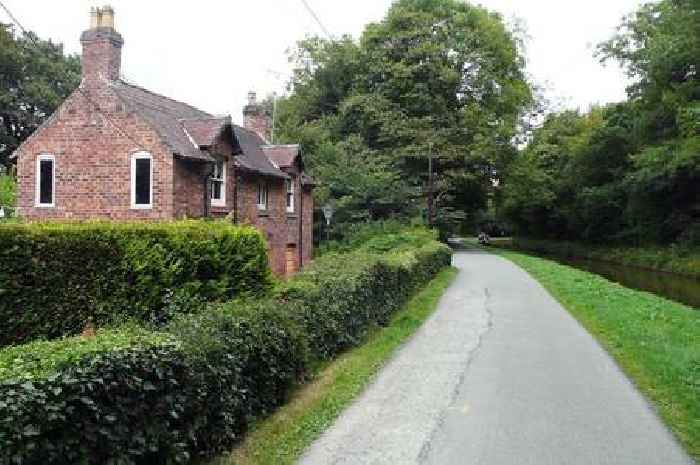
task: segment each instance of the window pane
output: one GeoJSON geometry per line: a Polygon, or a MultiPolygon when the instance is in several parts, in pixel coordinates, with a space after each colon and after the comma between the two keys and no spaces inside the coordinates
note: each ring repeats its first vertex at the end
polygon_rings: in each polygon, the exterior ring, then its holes
{"type": "Polygon", "coordinates": [[[53,177],[53,160],[40,160],[40,184],[39,188],[40,192],[40,197],[39,202],[42,204],[53,204],[53,186],[54,182],[53,177]]]}
{"type": "Polygon", "coordinates": [[[211,198],[213,199],[220,200],[221,198],[222,183],[218,181],[213,181],[212,186],[211,198]]]}
{"type": "Polygon", "coordinates": [[[151,159],[135,159],[135,203],[138,205],[146,205],[150,204],[151,192],[151,159]]]}

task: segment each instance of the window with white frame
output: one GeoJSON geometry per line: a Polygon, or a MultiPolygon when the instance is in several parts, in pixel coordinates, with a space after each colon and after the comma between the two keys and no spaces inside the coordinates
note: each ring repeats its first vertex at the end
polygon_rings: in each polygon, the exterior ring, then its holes
{"type": "Polygon", "coordinates": [[[153,162],[151,154],[147,152],[137,152],[132,155],[131,160],[131,207],[134,209],[148,209],[152,208],[153,189],[153,162]]]}
{"type": "Polygon", "coordinates": [[[55,156],[48,154],[42,154],[37,158],[36,171],[36,182],[35,203],[37,207],[55,207],[55,156]]]}
{"type": "Polygon", "coordinates": [[[268,186],[266,182],[262,181],[258,182],[257,202],[257,206],[259,210],[267,210],[268,200],[268,186]]]}
{"type": "Polygon", "coordinates": [[[289,213],[293,213],[295,208],[294,199],[294,179],[290,179],[285,181],[286,191],[286,211],[289,213]]]}
{"type": "Polygon", "coordinates": [[[211,191],[210,195],[212,206],[226,206],[226,165],[224,160],[216,160],[211,178],[211,191]]]}

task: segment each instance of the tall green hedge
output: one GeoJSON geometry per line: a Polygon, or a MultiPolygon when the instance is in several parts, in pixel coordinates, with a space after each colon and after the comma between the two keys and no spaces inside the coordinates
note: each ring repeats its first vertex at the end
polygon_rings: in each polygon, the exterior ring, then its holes
{"type": "Polygon", "coordinates": [[[158,322],[164,320],[194,299],[206,301],[224,299],[261,292],[270,282],[264,240],[259,232],[251,227],[237,227],[221,222],[187,222],[144,224],[87,223],[83,224],[20,224],[0,226],[0,319],[3,323],[0,333],[0,345],[17,344],[37,338],[50,338],[79,333],[90,319],[99,325],[127,318],[158,322]]]}
{"type": "Polygon", "coordinates": [[[232,302],[194,314],[176,316],[165,329],[165,333],[115,335],[108,332],[99,334],[97,339],[111,338],[110,343],[86,342],[80,338],[30,344],[22,350],[18,346],[0,351],[0,464],[154,464],[187,463],[229,448],[258,416],[266,415],[283,402],[294,382],[302,381],[313,365],[359,343],[370,328],[383,323],[419,287],[450,263],[450,249],[431,241],[413,251],[404,250],[379,254],[362,251],[324,256],[298,276],[276,288],[272,296],[263,299],[232,302]],[[55,345],[51,363],[39,362],[48,351],[47,345],[55,345]],[[22,353],[21,368],[9,368],[13,363],[18,350],[22,353]]]}

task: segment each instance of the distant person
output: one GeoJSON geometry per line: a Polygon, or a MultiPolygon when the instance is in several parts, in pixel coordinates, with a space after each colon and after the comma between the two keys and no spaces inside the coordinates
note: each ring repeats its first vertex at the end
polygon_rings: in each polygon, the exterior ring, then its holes
{"type": "Polygon", "coordinates": [[[483,231],[479,233],[478,238],[478,242],[482,245],[486,245],[486,246],[490,245],[490,238],[488,234],[483,231]]]}

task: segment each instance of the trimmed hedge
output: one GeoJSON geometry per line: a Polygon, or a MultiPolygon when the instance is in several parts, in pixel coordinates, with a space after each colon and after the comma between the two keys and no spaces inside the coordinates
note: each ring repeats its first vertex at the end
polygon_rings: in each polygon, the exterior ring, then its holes
{"type": "MultiPolygon", "coordinates": [[[[53,370],[38,369],[25,362],[21,371],[35,373],[28,377],[16,371],[0,383],[0,463],[33,464],[151,464],[184,463],[228,449],[257,417],[267,414],[283,402],[294,382],[300,382],[318,361],[329,358],[346,348],[359,344],[369,329],[384,322],[419,287],[450,263],[451,251],[432,241],[412,252],[406,250],[379,255],[362,251],[324,256],[292,280],[278,286],[272,296],[258,301],[236,301],[195,314],[176,316],[166,328],[167,335],[156,335],[146,343],[137,340],[132,346],[90,353],[79,357],[53,356],[70,364],[56,363],[53,370]]],[[[43,344],[64,344],[59,350],[71,353],[71,342],[54,341],[43,344]]],[[[9,359],[0,355],[0,374],[9,359]]]]}
{"type": "Polygon", "coordinates": [[[39,338],[51,338],[79,333],[90,319],[98,326],[128,319],[160,323],[181,310],[190,307],[192,300],[206,301],[227,299],[264,290],[270,282],[265,243],[260,233],[252,227],[236,227],[223,222],[187,222],[145,224],[86,223],[82,224],[21,224],[0,226],[0,321],[4,322],[0,336],[0,345],[16,344],[39,338]]]}

